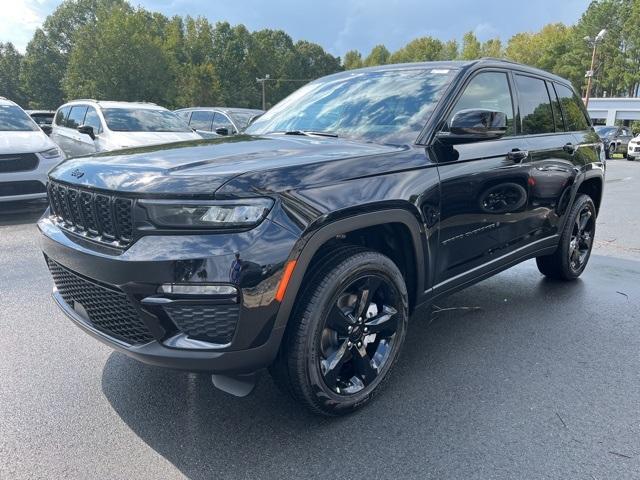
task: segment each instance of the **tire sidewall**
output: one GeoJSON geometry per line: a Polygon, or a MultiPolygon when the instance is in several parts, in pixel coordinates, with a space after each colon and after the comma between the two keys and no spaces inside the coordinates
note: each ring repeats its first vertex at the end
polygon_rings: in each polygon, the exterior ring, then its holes
{"type": "Polygon", "coordinates": [[[332,269],[330,273],[338,272],[340,280],[330,285],[326,285],[319,293],[318,299],[322,309],[311,312],[308,307],[304,313],[311,316],[310,328],[305,343],[307,381],[316,401],[333,414],[346,413],[357,408],[370,400],[373,394],[378,391],[388,378],[390,371],[397,360],[405,338],[408,317],[407,294],[405,285],[402,276],[393,262],[385,257],[374,253],[362,253],[353,258],[348,258],[332,269]],[[324,326],[326,317],[341,293],[358,278],[368,274],[373,274],[384,277],[396,291],[399,300],[398,311],[398,328],[395,339],[394,346],[389,358],[375,381],[360,392],[350,395],[340,395],[334,392],[325,385],[320,369],[320,339],[324,326]]]}
{"type": "Polygon", "coordinates": [[[596,211],[594,203],[590,197],[586,195],[580,194],[576,199],[572,208],[564,229],[560,246],[562,250],[562,269],[568,278],[578,278],[587,267],[590,257],[595,239],[596,229],[596,211]],[[593,227],[593,232],[591,245],[583,264],[578,271],[574,271],[571,267],[568,251],[574,224],[577,216],[583,209],[587,204],[591,211],[594,224],[593,227]]]}

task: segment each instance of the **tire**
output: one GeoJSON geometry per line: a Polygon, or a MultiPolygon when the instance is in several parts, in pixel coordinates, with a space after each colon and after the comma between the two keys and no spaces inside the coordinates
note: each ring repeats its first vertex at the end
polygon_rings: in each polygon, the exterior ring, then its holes
{"type": "Polygon", "coordinates": [[[300,293],[275,363],[269,368],[277,385],[315,413],[330,416],[343,415],[354,411],[369,402],[387,380],[404,341],[408,318],[408,295],[402,275],[391,259],[377,252],[357,247],[345,249],[322,258],[314,271],[310,272],[300,293]]]}
{"type": "Polygon", "coordinates": [[[596,221],[596,210],[592,199],[588,195],[578,194],[569,213],[560,238],[559,246],[553,254],[537,257],[536,261],[539,271],[546,276],[555,279],[569,281],[578,278],[586,268],[591,252],[595,235],[596,221]]]}

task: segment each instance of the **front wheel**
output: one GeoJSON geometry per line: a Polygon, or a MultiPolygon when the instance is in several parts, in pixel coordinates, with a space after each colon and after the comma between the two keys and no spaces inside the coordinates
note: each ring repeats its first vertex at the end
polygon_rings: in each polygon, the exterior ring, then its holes
{"type": "Polygon", "coordinates": [[[408,297],[403,277],[395,264],[388,257],[372,251],[357,249],[332,257],[308,279],[288,327],[280,354],[271,370],[276,382],[314,412],[326,415],[339,415],[351,412],[367,403],[382,386],[397,358],[405,337],[408,315],[408,297]]]}
{"type": "Polygon", "coordinates": [[[561,235],[558,248],[553,254],[537,257],[536,260],[539,271],[548,277],[563,280],[572,280],[578,278],[586,268],[591,252],[595,235],[596,221],[596,210],[592,199],[587,195],[579,193],[569,213],[565,226],[561,235]]]}

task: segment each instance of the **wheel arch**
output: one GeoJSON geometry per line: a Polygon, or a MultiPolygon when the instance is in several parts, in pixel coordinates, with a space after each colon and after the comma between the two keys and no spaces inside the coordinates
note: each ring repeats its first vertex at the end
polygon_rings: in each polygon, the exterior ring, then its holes
{"type": "Polygon", "coordinates": [[[425,255],[422,230],[416,214],[402,208],[390,208],[342,217],[322,226],[301,241],[302,245],[294,250],[288,261],[296,260],[296,264],[288,284],[277,315],[275,328],[283,328],[287,323],[310,266],[315,257],[327,243],[334,239],[375,227],[382,227],[394,225],[399,225],[404,228],[412,245],[412,264],[415,268],[415,280],[411,286],[410,298],[416,305],[420,300],[424,291],[425,277],[425,255]]]}

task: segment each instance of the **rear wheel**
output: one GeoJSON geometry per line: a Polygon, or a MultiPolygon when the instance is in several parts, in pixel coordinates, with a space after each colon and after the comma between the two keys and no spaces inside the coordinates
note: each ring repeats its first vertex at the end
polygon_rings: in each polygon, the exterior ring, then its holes
{"type": "Polygon", "coordinates": [[[376,252],[360,249],[346,251],[341,255],[334,256],[309,278],[292,317],[278,358],[272,369],[275,381],[314,412],[329,415],[338,415],[348,413],[366,404],[382,386],[396,360],[405,336],[408,314],[407,292],[402,275],[394,263],[387,257],[376,252]]]}
{"type": "Polygon", "coordinates": [[[592,199],[587,195],[579,193],[569,214],[561,236],[558,248],[553,254],[535,258],[540,272],[549,277],[564,280],[572,280],[580,276],[586,267],[591,253],[595,234],[596,220],[596,210],[592,199]]]}

